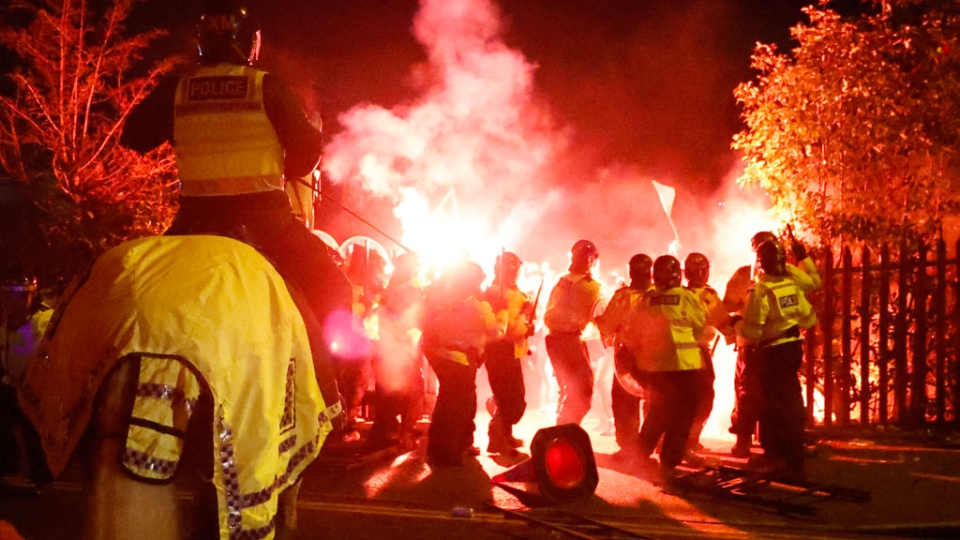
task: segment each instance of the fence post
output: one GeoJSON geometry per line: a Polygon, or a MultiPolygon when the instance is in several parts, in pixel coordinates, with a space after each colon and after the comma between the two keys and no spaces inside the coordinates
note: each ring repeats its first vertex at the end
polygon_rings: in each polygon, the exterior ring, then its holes
{"type": "MultiPolygon", "coordinates": [[[[959,351],[960,351],[960,239],[958,239],[955,248],[955,277],[954,312],[955,323],[954,332],[954,351],[959,351]]],[[[960,427],[960,359],[955,352],[953,368],[953,398],[954,424],[960,427]]]]}
{"type": "MultiPolygon", "coordinates": [[[[826,255],[825,273],[823,282],[824,288],[824,294],[825,316],[821,326],[823,337],[823,379],[824,411],[824,426],[831,426],[833,422],[833,333],[833,326],[836,314],[835,301],[833,291],[833,277],[834,273],[832,249],[827,248],[826,255]]],[[[812,407],[812,400],[807,406],[812,407]]]]}
{"type": "Polygon", "coordinates": [[[851,307],[852,301],[852,255],[848,246],[843,249],[842,268],[841,315],[842,319],[841,334],[841,365],[837,373],[837,377],[839,384],[840,400],[839,423],[844,426],[849,425],[850,417],[851,385],[850,387],[852,355],[851,351],[852,333],[851,307]]]}
{"type": "Polygon", "coordinates": [[[815,366],[815,358],[816,344],[814,339],[810,339],[815,334],[816,326],[806,331],[808,339],[804,339],[805,384],[806,426],[813,426],[815,422],[815,418],[813,412],[815,389],[817,380],[815,366]]]}
{"type": "Polygon", "coordinates": [[[937,327],[935,332],[936,346],[936,396],[935,401],[937,422],[943,424],[946,420],[946,369],[947,353],[946,346],[947,334],[946,311],[947,294],[946,271],[946,246],[942,237],[937,240],[936,269],[937,291],[934,298],[937,303],[936,308],[936,315],[937,327]]]}
{"type": "Polygon", "coordinates": [[[912,422],[919,426],[925,422],[925,411],[927,402],[926,377],[928,371],[926,342],[927,338],[927,323],[926,260],[927,248],[921,242],[918,247],[918,260],[915,273],[914,294],[914,306],[913,317],[915,321],[915,332],[913,344],[912,373],[910,395],[910,414],[912,422]]]}
{"type": "Polygon", "coordinates": [[[861,259],[862,270],[861,277],[860,320],[860,423],[865,426],[869,424],[870,396],[870,328],[872,319],[870,301],[871,286],[870,253],[865,243],[862,248],[861,259]]]}
{"type": "Polygon", "coordinates": [[[897,311],[895,331],[894,388],[896,412],[897,421],[902,424],[907,420],[907,299],[908,277],[910,269],[910,258],[908,254],[906,242],[904,240],[900,245],[899,262],[897,311]]]}
{"type": "Polygon", "coordinates": [[[880,425],[886,425],[888,421],[888,398],[889,386],[888,371],[889,345],[889,331],[891,320],[889,308],[890,284],[890,255],[889,244],[884,244],[881,249],[880,262],[880,273],[878,287],[879,300],[878,305],[879,318],[877,363],[879,375],[878,380],[878,391],[879,401],[878,405],[879,421],[880,425]]]}

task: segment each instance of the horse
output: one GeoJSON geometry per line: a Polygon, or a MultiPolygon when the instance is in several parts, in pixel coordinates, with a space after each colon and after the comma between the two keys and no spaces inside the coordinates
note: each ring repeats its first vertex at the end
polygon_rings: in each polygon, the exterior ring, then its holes
{"type": "Polygon", "coordinates": [[[71,462],[89,462],[90,472],[84,491],[91,493],[83,527],[85,538],[177,539],[181,538],[264,539],[287,537],[296,525],[295,501],[303,471],[317,456],[340,408],[339,401],[325,402],[318,382],[304,321],[286,284],[267,259],[243,242],[219,235],[147,237],[128,241],[100,255],[87,274],[65,290],[20,390],[19,404],[38,436],[50,474],[57,479],[71,462]],[[178,490],[188,490],[196,502],[186,511],[178,501],[178,490]]]}

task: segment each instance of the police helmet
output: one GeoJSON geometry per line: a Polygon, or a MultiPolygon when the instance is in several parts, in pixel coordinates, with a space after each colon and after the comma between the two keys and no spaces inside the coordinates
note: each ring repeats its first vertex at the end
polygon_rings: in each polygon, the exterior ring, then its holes
{"type": "Polygon", "coordinates": [[[681,282],[681,265],[678,259],[670,255],[663,255],[656,259],[653,266],[653,278],[655,286],[659,289],[667,289],[680,286],[681,282]]]}
{"type": "Polygon", "coordinates": [[[406,282],[413,278],[419,270],[420,266],[419,257],[416,253],[410,252],[406,252],[399,255],[394,261],[392,278],[400,282],[406,282]]]}
{"type": "Polygon", "coordinates": [[[649,283],[651,279],[651,274],[653,261],[649,255],[643,254],[637,254],[632,256],[628,263],[628,269],[631,282],[636,284],[649,283]]]}
{"type": "Polygon", "coordinates": [[[751,249],[756,253],[760,245],[767,241],[776,242],[777,238],[775,234],[769,231],[760,231],[755,234],[751,239],[751,249]]]}
{"type": "Polygon", "coordinates": [[[588,269],[599,256],[598,248],[590,240],[581,239],[576,242],[571,249],[570,255],[571,257],[571,265],[578,266],[588,269]]]}
{"type": "Polygon", "coordinates": [[[258,59],[261,42],[260,24],[250,13],[246,7],[216,6],[201,14],[197,27],[197,45],[201,60],[205,64],[224,62],[251,65],[258,59]]]}
{"type": "Polygon", "coordinates": [[[448,270],[451,298],[457,300],[462,299],[480,292],[480,288],[486,276],[480,265],[472,261],[465,261],[448,270]]]}
{"type": "Polygon", "coordinates": [[[6,326],[8,330],[15,329],[22,325],[35,309],[38,292],[37,277],[24,275],[20,277],[8,277],[0,281],[0,324],[6,326]]]}
{"type": "Polygon", "coordinates": [[[762,271],[767,274],[776,277],[781,277],[786,275],[786,253],[784,247],[779,242],[771,241],[765,241],[757,247],[757,262],[762,271]]]}
{"type": "Polygon", "coordinates": [[[688,255],[685,259],[683,267],[684,275],[688,282],[688,285],[692,287],[705,287],[709,279],[709,261],[705,255],[695,252],[688,255]]]}
{"type": "Polygon", "coordinates": [[[497,256],[495,270],[496,275],[501,275],[501,269],[503,273],[510,273],[518,271],[522,265],[522,261],[519,256],[514,253],[506,251],[497,256]]]}

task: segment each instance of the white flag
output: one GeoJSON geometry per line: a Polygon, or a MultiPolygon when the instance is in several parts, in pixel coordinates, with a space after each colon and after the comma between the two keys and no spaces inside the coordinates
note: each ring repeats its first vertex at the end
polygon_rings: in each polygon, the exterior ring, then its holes
{"type": "Polygon", "coordinates": [[[657,192],[660,202],[668,217],[671,217],[673,203],[675,196],[675,188],[661,184],[656,181],[652,180],[651,181],[657,192]]]}

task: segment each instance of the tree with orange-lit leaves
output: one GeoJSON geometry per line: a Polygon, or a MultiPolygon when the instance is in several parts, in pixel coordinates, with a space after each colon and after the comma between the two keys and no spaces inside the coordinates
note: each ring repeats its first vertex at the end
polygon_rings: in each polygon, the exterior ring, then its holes
{"type": "Polygon", "coordinates": [[[929,239],[942,231],[945,221],[960,209],[960,21],[960,5],[954,0],[893,0],[875,2],[859,16],[843,17],[825,3],[803,9],[811,21],[790,29],[797,46],[785,54],[772,45],[758,44],[751,61],[759,76],[735,89],[746,128],[734,138],[733,147],[742,152],[745,168],[739,183],[761,187],[770,195],[776,209],[791,217],[800,227],[827,244],[834,240],[879,242],[929,239]]]}
{"type": "Polygon", "coordinates": [[[2,12],[6,20],[0,26],[0,42],[12,58],[14,66],[4,69],[4,85],[0,91],[0,170],[7,179],[28,185],[36,204],[44,209],[51,222],[45,224],[78,242],[93,256],[125,239],[162,232],[173,217],[176,176],[172,152],[168,145],[143,157],[117,144],[125,121],[131,111],[174,66],[174,59],[152,62],[144,59],[151,46],[164,34],[160,30],[128,36],[125,25],[136,0],[115,0],[106,3],[81,0],[24,0],[2,12]]]}

